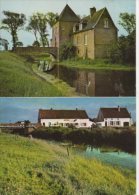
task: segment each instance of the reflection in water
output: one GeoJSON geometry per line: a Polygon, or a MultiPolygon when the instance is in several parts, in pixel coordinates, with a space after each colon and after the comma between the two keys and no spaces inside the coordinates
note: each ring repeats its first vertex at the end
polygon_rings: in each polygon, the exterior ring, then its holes
{"type": "Polygon", "coordinates": [[[58,66],[50,72],[52,74],[61,79],[65,81],[73,87],[75,87],[77,92],[88,96],[135,96],[135,71],[104,71],[82,70],[64,67],[64,66],[58,66]]]}
{"type": "Polygon", "coordinates": [[[112,165],[115,165],[131,169],[136,169],[136,156],[128,153],[123,152],[118,150],[117,152],[112,151],[108,152],[101,152],[101,149],[99,148],[94,148],[90,146],[87,146],[85,150],[85,147],[84,150],[80,150],[78,147],[74,148],[74,151],[79,154],[87,158],[94,158],[106,163],[108,163],[112,165]]]}

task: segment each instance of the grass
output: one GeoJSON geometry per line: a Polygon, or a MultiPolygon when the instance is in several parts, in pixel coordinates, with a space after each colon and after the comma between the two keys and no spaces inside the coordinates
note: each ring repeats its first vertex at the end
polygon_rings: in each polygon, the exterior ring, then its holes
{"type": "Polygon", "coordinates": [[[136,187],[135,180],[135,172],[131,170],[123,169],[104,164],[94,159],[92,160],[88,160],[84,158],[74,154],[70,150],[70,156],[67,155],[67,150],[63,147],[58,146],[58,145],[39,140],[25,138],[18,136],[0,133],[0,165],[0,194],[3,195],[82,195],[134,195],[136,187]]]}
{"type": "Polygon", "coordinates": [[[29,62],[28,64],[25,59],[13,53],[7,52],[0,52],[0,84],[1,82],[0,91],[0,96],[62,96],[62,93],[54,86],[45,80],[37,76],[32,70],[32,66],[29,62]]]}
{"type": "Polygon", "coordinates": [[[76,59],[71,59],[65,60],[59,63],[62,65],[69,67],[82,69],[99,70],[109,70],[126,71],[131,71],[135,70],[135,66],[129,65],[117,64],[113,64],[108,61],[109,60],[99,59],[94,60],[88,59],[83,59],[85,60],[78,58],[74,58],[76,59]]]}
{"type": "Polygon", "coordinates": [[[49,82],[50,83],[58,89],[60,93],[64,96],[79,96],[79,94],[74,90],[76,89],[72,87],[62,80],[61,80],[50,74],[45,73],[40,70],[38,70],[38,68],[35,63],[34,65],[33,63],[32,67],[33,71],[42,78],[49,82]]]}

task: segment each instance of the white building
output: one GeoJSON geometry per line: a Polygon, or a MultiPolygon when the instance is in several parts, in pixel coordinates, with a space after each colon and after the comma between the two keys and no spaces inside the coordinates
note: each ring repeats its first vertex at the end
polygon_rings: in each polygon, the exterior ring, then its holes
{"type": "Polygon", "coordinates": [[[119,107],[113,108],[100,108],[97,118],[96,117],[96,122],[97,126],[102,127],[120,127],[131,126],[133,123],[131,116],[127,109],[128,108],[122,108],[118,106],[119,107]]]}
{"type": "Polygon", "coordinates": [[[38,122],[41,123],[42,126],[49,127],[60,127],[58,126],[64,127],[75,126],[77,128],[89,128],[91,127],[93,122],[90,121],[86,112],[87,111],[81,110],[54,110],[52,109],[48,110],[44,110],[40,109],[39,112],[38,118],[38,122]]]}

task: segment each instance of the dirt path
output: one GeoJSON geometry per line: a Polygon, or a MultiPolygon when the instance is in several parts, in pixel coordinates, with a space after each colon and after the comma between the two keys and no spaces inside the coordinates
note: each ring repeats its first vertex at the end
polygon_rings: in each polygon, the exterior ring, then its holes
{"type": "Polygon", "coordinates": [[[64,96],[82,96],[76,92],[75,90],[76,89],[72,87],[62,80],[55,78],[55,76],[45,73],[39,70],[38,69],[36,65],[34,63],[32,66],[32,71],[38,76],[48,82],[55,86],[63,95],[64,96]]]}

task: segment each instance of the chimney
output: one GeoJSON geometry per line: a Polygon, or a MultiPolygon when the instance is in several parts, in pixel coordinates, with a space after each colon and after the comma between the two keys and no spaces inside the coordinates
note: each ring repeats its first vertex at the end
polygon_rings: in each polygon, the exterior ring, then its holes
{"type": "Polygon", "coordinates": [[[120,106],[118,104],[118,110],[120,113],[120,106]]]}
{"type": "Polygon", "coordinates": [[[94,7],[92,8],[90,8],[90,16],[92,19],[92,17],[96,11],[96,8],[94,7]]]}

